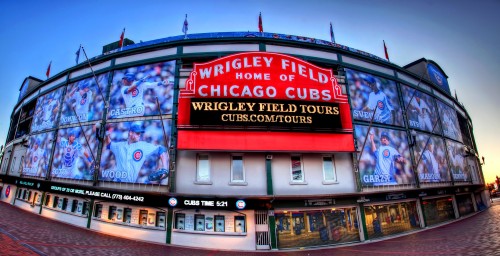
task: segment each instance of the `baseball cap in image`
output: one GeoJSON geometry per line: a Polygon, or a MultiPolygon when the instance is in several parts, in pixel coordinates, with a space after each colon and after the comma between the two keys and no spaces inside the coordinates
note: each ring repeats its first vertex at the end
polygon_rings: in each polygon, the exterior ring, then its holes
{"type": "Polygon", "coordinates": [[[388,140],[390,140],[389,135],[387,132],[382,132],[380,138],[382,139],[384,137],[388,140]]]}
{"type": "Polygon", "coordinates": [[[377,83],[376,82],[375,78],[371,76],[367,75],[368,76],[363,76],[363,80],[367,82],[370,85],[377,83]]]}
{"type": "Polygon", "coordinates": [[[90,82],[87,80],[83,80],[85,81],[81,81],[78,85],[78,89],[80,90],[83,90],[89,87],[90,86],[90,82]]]}
{"type": "Polygon", "coordinates": [[[135,74],[129,73],[127,73],[121,78],[124,79],[130,82],[135,80],[135,74]]]}
{"type": "Polygon", "coordinates": [[[144,133],[145,130],[144,129],[142,125],[143,124],[138,123],[134,123],[130,126],[129,131],[131,131],[137,133],[144,133]]]}

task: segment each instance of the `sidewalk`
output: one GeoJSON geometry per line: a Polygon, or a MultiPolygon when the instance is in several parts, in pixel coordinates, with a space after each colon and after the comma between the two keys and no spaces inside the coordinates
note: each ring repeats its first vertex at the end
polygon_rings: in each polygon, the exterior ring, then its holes
{"type": "Polygon", "coordinates": [[[434,228],[428,228],[416,233],[385,240],[373,242],[353,244],[346,246],[313,250],[248,252],[230,252],[218,250],[204,250],[141,242],[106,235],[52,220],[30,213],[0,201],[0,255],[87,255],[91,256],[108,255],[231,255],[239,256],[256,255],[262,256],[267,255],[364,255],[475,255],[500,255],[500,201],[496,200],[492,207],[485,211],[449,224],[434,228]]]}

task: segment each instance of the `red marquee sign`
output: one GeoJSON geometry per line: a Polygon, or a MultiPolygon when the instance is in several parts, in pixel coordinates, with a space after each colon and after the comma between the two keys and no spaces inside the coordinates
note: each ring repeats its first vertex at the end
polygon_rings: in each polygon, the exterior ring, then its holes
{"type": "Polygon", "coordinates": [[[185,86],[180,92],[178,123],[178,148],[198,150],[287,151],[353,151],[352,123],[347,98],[338,84],[331,70],[318,67],[297,58],[277,53],[261,52],[248,52],[228,56],[209,62],[195,65],[185,86]],[[328,134],[317,127],[330,127],[328,134]],[[265,131],[247,128],[265,126],[265,131]],[[290,131],[283,131],[283,127],[288,127],[290,131]],[[300,133],[293,127],[301,127],[300,133]],[[222,130],[224,126],[232,129],[222,130]],[[200,126],[200,117],[204,125],[200,126]],[[290,141],[302,141],[297,143],[290,141]]]}

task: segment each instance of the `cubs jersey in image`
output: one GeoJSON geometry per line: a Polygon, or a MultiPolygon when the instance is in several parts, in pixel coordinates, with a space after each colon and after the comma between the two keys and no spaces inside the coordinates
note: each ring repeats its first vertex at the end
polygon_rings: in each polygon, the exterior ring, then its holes
{"type": "Polygon", "coordinates": [[[144,99],[144,93],[147,89],[156,87],[157,86],[163,85],[163,82],[145,82],[140,80],[135,82],[131,85],[136,85],[135,89],[129,92],[128,91],[130,86],[123,86],[120,91],[127,109],[129,109],[128,113],[120,116],[123,117],[128,117],[143,116],[145,108],[144,99]]]}
{"type": "Polygon", "coordinates": [[[57,102],[54,100],[50,101],[52,102],[46,104],[42,107],[43,111],[43,122],[44,122],[55,121],[50,119],[53,113],[53,111],[57,106],[57,102]]]}
{"type": "Polygon", "coordinates": [[[36,150],[32,149],[30,153],[30,159],[31,165],[28,166],[28,168],[23,168],[23,174],[27,175],[31,175],[33,176],[37,175],[38,169],[40,165],[42,158],[44,158],[44,149],[43,151],[40,147],[36,150]]]}
{"type": "Polygon", "coordinates": [[[65,178],[80,178],[79,172],[77,164],[79,157],[81,154],[83,149],[81,144],[75,140],[71,145],[68,140],[62,137],[60,144],[60,146],[63,150],[61,162],[61,171],[57,174],[53,176],[65,178]]]}
{"type": "Polygon", "coordinates": [[[147,157],[154,153],[159,155],[159,151],[160,146],[152,144],[147,142],[141,141],[129,144],[126,140],[122,142],[112,142],[109,144],[109,148],[115,157],[116,163],[116,171],[125,172],[127,173],[127,177],[123,177],[116,181],[127,182],[136,182],[143,164],[147,157]]]}
{"type": "Polygon", "coordinates": [[[425,101],[421,100],[417,102],[417,100],[413,100],[411,103],[411,106],[416,109],[418,109],[419,113],[418,116],[419,128],[423,130],[425,129],[430,131],[431,129],[432,131],[432,126],[431,121],[429,116],[430,110],[429,106],[427,105],[425,101]]]}
{"type": "Polygon", "coordinates": [[[426,169],[427,169],[428,173],[434,174],[433,179],[434,180],[440,180],[439,164],[438,163],[433,154],[429,150],[425,150],[422,154],[422,160],[424,164],[426,169]]]}
{"type": "Polygon", "coordinates": [[[395,162],[396,158],[397,158],[401,156],[397,150],[390,146],[381,146],[375,151],[376,163],[375,174],[378,175],[390,175],[391,180],[393,180],[396,172],[395,162]]]}
{"type": "Polygon", "coordinates": [[[74,93],[71,99],[75,100],[76,104],[75,105],[75,111],[79,121],[88,121],[89,117],[89,106],[92,100],[93,93],[89,89],[89,91],[85,93],[82,95],[78,92],[74,93]]]}
{"type": "Polygon", "coordinates": [[[39,163],[40,165],[40,161],[44,156],[44,149],[43,151],[40,147],[36,150],[33,150],[31,153],[31,167],[38,167],[39,163]]]}
{"type": "Polygon", "coordinates": [[[387,97],[382,91],[378,91],[377,93],[373,92],[370,93],[368,99],[367,106],[370,110],[374,110],[376,107],[378,108],[376,112],[375,111],[375,115],[374,119],[378,122],[390,124],[391,122],[392,115],[391,111],[393,110],[393,107],[387,97]]]}

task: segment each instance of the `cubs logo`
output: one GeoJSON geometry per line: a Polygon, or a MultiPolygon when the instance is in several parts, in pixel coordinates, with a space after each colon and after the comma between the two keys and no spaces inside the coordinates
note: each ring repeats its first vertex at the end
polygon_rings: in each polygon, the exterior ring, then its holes
{"type": "Polygon", "coordinates": [[[133,152],[133,157],[134,161],[140,161],[142,159],[143,155],[143,151],[139,149],[133,152]]]}
{"type": "Polygon", "coordinates": [[[384,103],[382,101],[378,101],[377,104],[378,108],[381,110],[383,110],[385,107],[384,103]]]}
{"type": "Polygon", "coordinates": [[[136,87],[131,93],[132,97],[136,97],[139,93],[139,91],[136,87]]]}
{"type": "Polygon", "coordinates": [[[382,154],[384,158],[386,158],[390,157],[390,153],[388,149],[384,149],[386,150],[383,150],[382,154]]]}
{"type": "Polygon", "coordinates": [[[38,157],[36,156],[34,156],[33,161],[33,162],[37,162],[38,161],[38,157]]]}
{"type": "Polygon", "coordinates": [[[434,72],[433,74],[435,78],[439,85],[442,85],[443,81],[442,80],[442,76],[441,78],[440,74],[435,71],[434,72]]]}
{"type": "Polygon", "coordinates": [[[66,150],[68,152],[72,151],[70,150],[72,149],[68,147],[66,150]]]}
{"type": "Polygon", "coordinates": [[[240,200],[236,201],[236,208],[240,210],[244,209],[246,206],[246,204],[244,200],[240,200]]]}
{"type": "Polygon", "coordinates": [[[82,98],[80,102],[80,105],[85,105],[86,101],[87,101],[86,98],[82,98]]]}
{"type": "Polygon", "coordinates": [[[176,206],[178,202],[176,198],[170,198],[168,202],[171,207],[175,207],[176,206]]]}

